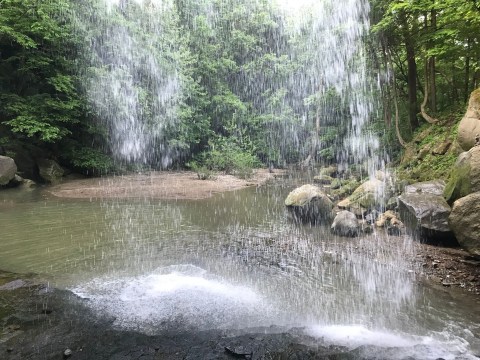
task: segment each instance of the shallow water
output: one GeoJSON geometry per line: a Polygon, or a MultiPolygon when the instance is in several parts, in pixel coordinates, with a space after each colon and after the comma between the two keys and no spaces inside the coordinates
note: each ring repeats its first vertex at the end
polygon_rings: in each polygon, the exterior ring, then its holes
{"type": "Polygon", "coordinates": [[[466,296],[454,297],[449,293],[418,285],[409,264],[414,251],[408,238],[390,238],[380,233],[357,239],[333,237],[328,228],[292,224],[284,212],[283,199],[294,186],[292,179],[265,186],[220,194],[206,200],[161,201],[148,199],[107,201],[58,199],[41,190],[25,194],[14,190],[2,191],[0,203],[0,268],[18,273],[33,272],[44,276],[56,286],[69,289],[88,299],[97,312],[115,315],[115,326],[153,334],[173,322],[184,325],[186,329],[228,329],[275,325],[304,327],[309,334],[324,342],[355,347],[368,344],[402,349],[387,356],[393,358],[470,358],[479,353],[480,311],[477,300],[466,296]]]}

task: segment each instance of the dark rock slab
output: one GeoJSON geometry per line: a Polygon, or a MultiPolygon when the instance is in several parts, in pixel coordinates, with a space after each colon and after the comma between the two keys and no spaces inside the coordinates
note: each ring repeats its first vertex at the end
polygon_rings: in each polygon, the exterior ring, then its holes
{"type": "Polygon", "coordinates": [[[443,197],[430,193],[409,193],[399,196],[399,212],[402,221],[405,225],[408,233],[423,242],[440,245],[453,246],[458,246],[448,223],[448,219],[451,209],[443,197]]]}

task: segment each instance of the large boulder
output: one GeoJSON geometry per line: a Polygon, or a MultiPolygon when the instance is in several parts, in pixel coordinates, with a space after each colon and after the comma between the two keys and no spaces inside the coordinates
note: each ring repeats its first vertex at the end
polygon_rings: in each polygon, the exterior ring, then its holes
{"type": "Polygon", "coordinates": [[[348,237],[353,237],[358,236],[361,230],[360,225],[355,214],[351,212],[345,210],[338,213],[335,218],[331,226],[331,232],[337,235],[348,237]]]}
{"type": "Polygon", "coordinates": [[[4,156],[0,156],[0,185],[6,185],[12,180],[15,178],[16,170],[17,172],[17,167],[13,159],[9,157],[4,156]]]}
{"type": "Polygon", "coordinates": [[[446,245],[454,245],[455,242],[449,226],[448,221],[451,209],[449,205],[442,196],[429,193],[403,193],[399,198],[399,211],[401,219],[406,226],[409,233],[423,241],[428,242],[433,242],[446,245]]]}
{"type": "Polygon", "coordinates": [[[454,202],[451,213],[449,217],[449,224],[457,240],[461,246],[474,255],[480,256],[480,192],[476,192],[464,197],[463,197],[454,202]]]}
{"type": "Polygon", "coordinates": [[[449,181],[444,192],[444,196],[451,205],[456,200],[465,196],[471,193],[480,191],[480,146],[475,146],[468,151],[461,154],[460,155],[450,173],[449,181]]]}
{"type": "Polygon", "coordinates": [[[477,134],[480,134],[480,88],[474,91],[473,91],[470,97],[469,104],[465,115],[459,124],[457,140],[458,143],[465,152],[472,148],[475,144],[475,138],[477,134]]]}
{"type": "Polygon", "coordinates": [[[326,194],[320,190],[317,186],[307,184],[293,190],[287,197],[285,201],[285,205],[294,218],[296,220],[315,223],[328,222],[333,218],[333,204],[326,194]]]}
{"type": "Polygon", "coordinates": [[[49,159],[38,159],[37,164],[39,169],[39,173],[42,179],[49,183],[55,183],[60,181],[64,175],[64,171],[62,167],[58,163],[53,160],[49,159]]]}

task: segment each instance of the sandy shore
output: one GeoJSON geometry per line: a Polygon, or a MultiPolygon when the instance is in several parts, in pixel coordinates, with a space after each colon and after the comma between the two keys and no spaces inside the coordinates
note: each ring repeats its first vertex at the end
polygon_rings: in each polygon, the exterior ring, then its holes
{"type": "Polygon", "coordinates": [[[136,198],[171,199],[202,199],[210,197],[216,193],[237,190],[252,186],[258,186],[275,177],[284,173],[281,169],[270,172],[266,169],[257,169],[250,179],[241,179],[231,175],[216,175],[210,179],[200,180],[196,173],[187,171],[176,171],[153,172],[138,174],[132,174],[112,177],[94,178],[68,181],[51,187],[48,191],[55,196],[67,198],[136,198]]]}

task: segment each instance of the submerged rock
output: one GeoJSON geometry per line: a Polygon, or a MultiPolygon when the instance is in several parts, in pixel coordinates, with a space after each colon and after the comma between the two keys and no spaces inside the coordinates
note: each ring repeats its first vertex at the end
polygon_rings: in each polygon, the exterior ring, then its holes
{"type": "Polygon", "coordinates": [[[443,193],[447,201],[451,204],[456,200],[465,196],[471,193],[480,191],[480,146],[475,146],[467,152],[461,153],[449,176],[450,179],[443,193]]]}
{"type": "Polygon", "coordinates": [[[0,186],[5,185],[7,185],[10,181],[14,180],[17,169],[17,167],[13,159],[9,157],[4,156],[0,156],[0,186]]]}
{"type": "Polygon", "coordinates": [[[337,235],[348,237],[354,237],[359,235],[360,231],[360,225],[355,214],[351,212],[345,210],[338,213],[335,218],[331,227],[331,232],[337,235]]]}
{"type": "Polygon", "coordinates": [[[460,245],[469,252],[480,257],[480,192],[476,192],[465,197],[461,198],[454,202],[451,213],[448,220],[451,228],[460,245]]]}
{"type": "Polygon", "coordinates": [[[286,206],[295,219],[304,222],[308,222],[317,223],[330,221],[333,217],[333,204],[326,194],[320,190],[317,186],[307,184],[293,190],[287,197],[285,201],[286,206]]]}

